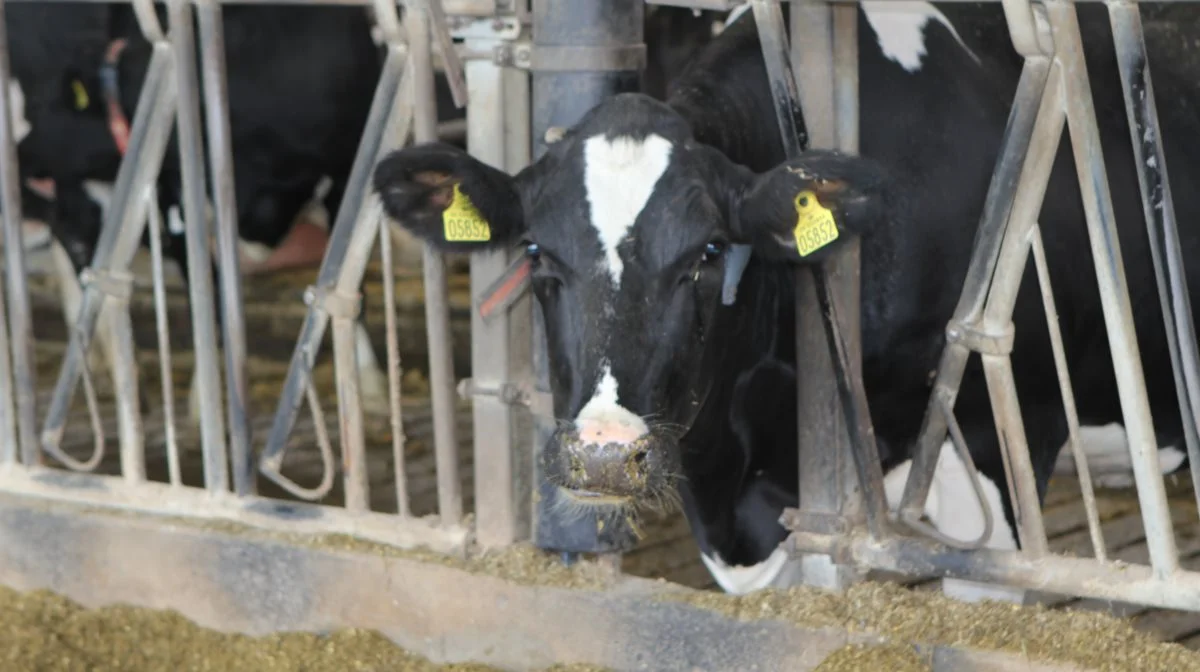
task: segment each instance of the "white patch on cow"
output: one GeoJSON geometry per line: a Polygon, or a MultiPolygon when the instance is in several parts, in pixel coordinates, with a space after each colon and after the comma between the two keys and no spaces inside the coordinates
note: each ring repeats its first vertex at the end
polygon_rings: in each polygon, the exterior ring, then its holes
{"type": "Polygon", "coordinates": [[[913,0],[863,0],[860,4],[872,28],[876,33],[878,43],[884,55],[900,65],[909,72],[919,71],[926,53],[925,28],[931,18],[945,26],[972,59],[979,63],[979,59],[966,45],[944,14],[928,2],[913,0]]]}
{"type": "MultiPolygon", "coordinates": [[[[966,467],[948,440],[942,446],[924,511],[936,529],[954,539],[966,542],[976,540],[984,529],[984,512],[971,484],[966,467]]],[[[993,521],[993,528],[985,546],[992,549],[1013,550],[1017,549],[1015,534],[1005,518],[1000,490],[992,480],[979,473],[981,488],[993,521]]],[[[1024,590],[955,579],[943,579],[943,593],[962,601],[974,602],[984,599],[1021,603],[1024,598],[1024,590]]],[[[888,472],[884,479],[885,493],[889,508],[894,511],[898,507],[911,467],[911,460],[907,460],[888,472]]]]}
{"type": "Polygon", "coordinates": [[[701,552],[701,559],[720,587],[727,593],[741,595],[770,587],[787,564],[788,553],[780,547],[775,549],[767,559],[757,564],[749,566],[728,566],[717,552],[711,557],[701,552]]]}
{"type": "Polygon", "coordinates": [[[175,235],[183,235],[186,229],[179,206],[171,206],[168,211],[167,216],[167,227],[170,234],[175,235]]]}
{"type": "MultiPolygon", "coordinates": [[[[1081,447],[1095,485],[1111,488],[1128,488],[1135,484],[1132,463],[1126,432],[1121,423],[1114,422],[1101,426],[1081,426],[1079,434],[1081,447]]],[[[1187,454],[1172,446],[1159,448],[1157,455],[1161,474],[1168,474],[1179,468],[1187,454]]],[[[1068,440],[1063,446],[1058,456],[1055,468],[1056,473],[1075,474],[1077,469],[1068,440]]]]}
{"type": "Polygon", "coordinates": [[[623,266],[617,250],[618,245],[632,227],[648,201],[657,183],[668,167],[673,144],[660,136],[652,134],[639,141],[625,135],[609,140],[604,134],[591,137],[584,144],[584,178],[587,197],[591,207],[591,222],[597,233],[604,250],[607,270],[618,287],[623,266]]]}
{"type": "Polygon", "coordinates": [[[12,130],[15,143],[20,143],[32,131],[32,127],[25,115],[25,101],[22,87],[16,78],[9,78],[9,105],[12,122],[12,130]]]}
{"type": "Polygon", "coordinates": [[[577,427],[590,423],[605,424],[616,424],[633,428],[639,435],[644,435],[649,429],[641,417],[620,405],[617,396],[617,383],[611,372],[611,368],[608,362],[603,362],[601,370],[601,376],[592,397],[581,410],[575,421],[577,427]]]}
{"type": "Polygon", "coordinates": [[[355,321],[355,345],[357,368],[359,374],[361,399],[365,411],[370,414],[384,415],[390,412],[390,384],[387,376],[380,364],[365,327],[361,321],[355,321]]]}

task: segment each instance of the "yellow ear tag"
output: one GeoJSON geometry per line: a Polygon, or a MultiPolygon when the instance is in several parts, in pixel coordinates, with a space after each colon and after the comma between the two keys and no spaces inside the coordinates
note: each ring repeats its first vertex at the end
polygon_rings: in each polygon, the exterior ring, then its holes
{"type": "Polygon", "coordinates": [[[85,87],[79,80],[72,80],[71,86],[74,96],[74,101],[75,109],[79,111],[85,110],[89,106],[90,100],[85,87]]]}
{"type": "Polygon", "coordinates": [[[449,242],[485,242],[490,240],[491,235],[490,226],[471,202],[467,196],[460,191],[459,183],[453,186],[453,195],[450,205],[443,211],[444,235],[445,240],[449,242]]]}
{"type": "Polygon", "coordinates": [[[794,236],[798,253],[804,257],[824,247],[838,238],[839,234],[832,212],[821,205],[813,192],[804,190],[795,198],[795,206],[798,217],[794,232],[794,236]]]}

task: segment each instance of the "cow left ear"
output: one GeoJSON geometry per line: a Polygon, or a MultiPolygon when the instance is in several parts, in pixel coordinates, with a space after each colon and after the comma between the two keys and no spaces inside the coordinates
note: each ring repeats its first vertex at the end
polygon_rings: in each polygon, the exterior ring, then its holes
{"type": "Polygon", "coordinates": [[[516,178],[492,167],[456,147],[441,143],[429,143],[395,150],[381,160],[374,170],[373,182],[386,214],[416,236],[444,252],[472,252],[510,245],[525,233],[525,220],[516,178]]]}
{"type": "Polygon", "coordinates": [[[747,187],[735,209],[733,227],[738,238],[752,245],[754,253],[769,258],[807,264],[819,263],[853,236],[868,235],[886,222],[889,215],[886,173],[878,163],[869,159],[823,150],[814,150],[755,177],[747,187]]]}

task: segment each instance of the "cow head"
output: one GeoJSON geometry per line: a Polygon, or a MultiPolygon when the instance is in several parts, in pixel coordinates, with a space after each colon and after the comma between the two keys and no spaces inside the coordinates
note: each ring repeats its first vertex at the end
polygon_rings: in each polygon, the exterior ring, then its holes
{"type": "Polygon", "coordinates": [[[532,288],[544,314],[554,411],[560,427],[544,452],[544,474],[573,500],[591,507],[623,507],[652,501],[669,493],[682,467],[678,442],[702,406],[713,381],[713,358],[724,345],[714,329],[721,301],[723,267],[731,243],[751,244],[755,255],[778,261],[814,262],[882,217],[882,172],[864,159],[817,151],[758,175],[732,162],[714,148],[695,142],[686,120],[669,107],[641,94],[622,94],[598,106],[547,150],[543,157],[513,177],[455,148],[438,144],[414,146],[388,154],[377,166],[373,182],[387,214],[413,233],[444,251],[466,252],[520,246],[532,263],[532,288]]]}

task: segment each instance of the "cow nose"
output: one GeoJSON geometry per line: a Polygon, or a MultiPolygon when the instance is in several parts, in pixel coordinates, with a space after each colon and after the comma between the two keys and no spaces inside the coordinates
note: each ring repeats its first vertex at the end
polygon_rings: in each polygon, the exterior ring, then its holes
{"type": "Polygon", "coordinates": [[[583,439],[582,434],[578,440],[568,441],[561,447],[563,454],[564,483],[576,496],[584,499],[605,497],[624,498],[637,498],[648,491],[647,485],[662,467],[661,451],[653,449],[650,441],[634,435],[634,440],[601,442],[583,439]]]}
{"type": "Polygon", "coordinates": [[[579,439],[585,443],[597,445],[616,444],[631,444],[641,437],[645,430],[645,425],[635,422],[638,418],[625,418],[612,418],[599,421],[580,423],[579,430],[579,439]]]}

